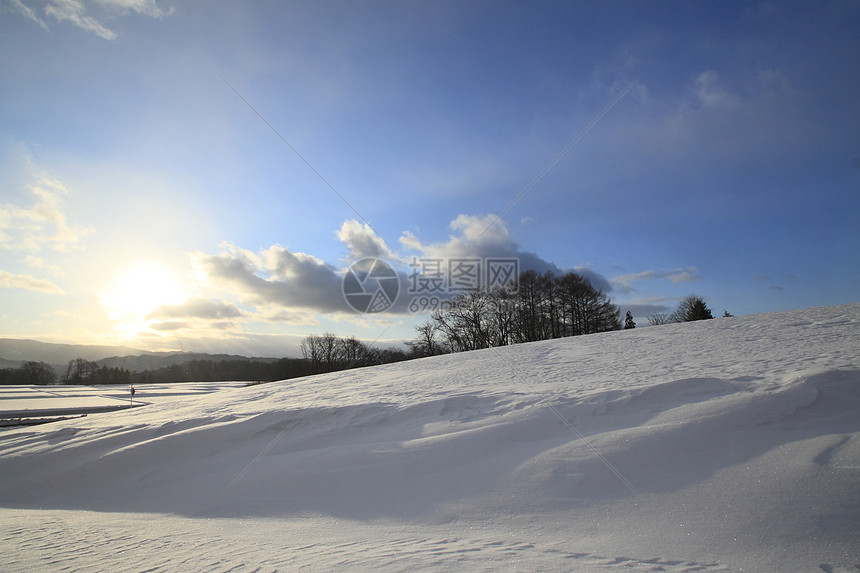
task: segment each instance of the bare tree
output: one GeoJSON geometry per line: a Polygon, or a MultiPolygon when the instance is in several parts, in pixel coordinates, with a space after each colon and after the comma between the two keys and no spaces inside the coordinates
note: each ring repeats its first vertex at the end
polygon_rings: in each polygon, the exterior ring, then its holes
{"type": "Polygon", "coordinates": [[[337,339],[337,358],[338,366],[342,368],[350,368],[369,365],[375,362],[375,357],[371,347],[355,338],[355,335],[350,337],[337,339]]]}
{"type": "Polygon", "coordinates": [[[648,316],[648,320],[651,325],[656,326],[667,324],[669,324],[673,322],[669,314],[665,313],[654,313],[648,316]]]}
{"type": "Polygon", "coordinates": [[[535,271],[529,270],[520,274],[518,292],[516,342],[529,342],[542,339],[542,323],[539,282],[539,277],[535,271]]]}
{"type": "Polygon", "coordinates": [[[340,352],[341,348],[339,344],[337,336],[329,332],[327,332],[318,338],[320,347],[321,359],[324,368],[329,371],[337,369],[341,360],[340,352]]]}
{"type": "Polygon", "coordinates": [[[307,335],[301,342],[300,347],[303,357],[310,365],[311,372],[317,373],[322,371],[322,354],[318,335],[307,335]]]}
{"type": "Polygon", "coordinates": [[[453,298],[448,305],[433,312],[431,319],[438,331],[442,334],[453,351],[466,351],[490,347],[491,312],[492,304],[488,293],[480,289],[470,289],[453,298]]]}
{"type": "Polygon", "coordinates": [[[489,294],[490,306],[489,328],[490,346],[502,346],[511,344],[515,342],[515,336],[517,320],[517,293],[509,286],[504,287],[495,287],[489,294]]]}
{"type": "Polygon", "coordinates": [[[543,320],[541,321],[541,339],[557,338],[562,336],[562,322],[560,318],[560,309],[558,288],[559,286],[559,279],[550,271],[539,277],[537,284],[540,309],[543,320]]]}
{"type": "Polygon", "coordinates": [[[83,358],[77,358],[69,362],[66,373],[64,377],[64,383],[69,384],[87,384],[92,382],[95,375],[99,368],[97,363],[89,361],[83,358]]]}
{"type": "Polygon", "coordinates": [[[602,291],[593,287],[589,281],[580,275],[571,272],[557,279],[559,300],[562,308],[561,316],[563,321],[562,336],[589,334],[621,329],[620,310],[608,298],[602,291]]]}
{"type": "Polygon", "coordinates": [[[328,332],[321,335],[308,335],[301,342],[300,347],[303,358],[308,362],[311,373],[322,373],[379,363],[383,361],[380,351],[369,344],[364,343],[353,336],[342,338],[328,332]]]}
{"type": "Polygon", "coordinates": [[[432,319],[415,327],[417,335],[417,339],[411,343],[413,353],[419,356],[433,356],[444,352],[444,344],[438,339],[437,334],[439,331],[439,326],[437,322],[432,319]]]}

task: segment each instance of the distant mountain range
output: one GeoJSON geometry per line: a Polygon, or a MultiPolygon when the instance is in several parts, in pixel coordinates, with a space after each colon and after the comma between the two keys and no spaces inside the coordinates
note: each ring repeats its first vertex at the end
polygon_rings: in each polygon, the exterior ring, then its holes
{"type": "Polygon", "coordinates": [[[156,369],[193,360],[209,360],[217,362],[227,360],[249,360],[265,362],[275,362],[276,358],[245,357],[236,355],[176,352],[149,352],[125,346],[84,345],[46,343],[32,340],[20,339],[0,338],[0,368],[17,368],[29,361],[45,362],[53,366],[58,374],[62,374],[71,360],[81,358],[98,363],[100,366],[117,367],[136,372],[156,369]]]}

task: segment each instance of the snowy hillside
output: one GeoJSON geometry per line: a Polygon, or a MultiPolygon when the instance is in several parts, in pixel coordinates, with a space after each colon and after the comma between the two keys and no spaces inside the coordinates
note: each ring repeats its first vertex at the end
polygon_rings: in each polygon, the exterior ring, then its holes
{"type": "Polygon", "coordinates": [[[614,332],[452,355],[160,401],[144,407],[0,433],[0,570],[269,571],[307,566],[312,569],[437,570],[720,571],[856,571],[860,566],[860,304],[856,304],[614,332]]]}

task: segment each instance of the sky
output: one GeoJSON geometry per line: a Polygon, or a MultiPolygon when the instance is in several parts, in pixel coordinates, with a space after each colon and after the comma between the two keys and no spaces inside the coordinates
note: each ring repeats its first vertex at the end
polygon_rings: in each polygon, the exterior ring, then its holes
{"type": "Polygon", "coordinates": [[[494,261],[515,261],[517,270],[579,272],[643,326],[651,314],[671,311],[686,294],[701,295],[715,313],[749,314],[860,301],[860,3],[856,2],[704,2],[308,1],[278,2],[130,0],[0,0],[0,336],[79,344],[122,344],[145,350],[184,350],[266,356],[296,356],[301,337],[329,332],[385,345],[411,338],[426,309],[416,277],[440,276],[450,295],[456,266],[466,261],[485,278],[494,261]],[[363,273],[365,258],[378,260],[397,277],[397,296],[370,313],[355,309],[344,288],[375,294],[385,280],[363,273]]]}

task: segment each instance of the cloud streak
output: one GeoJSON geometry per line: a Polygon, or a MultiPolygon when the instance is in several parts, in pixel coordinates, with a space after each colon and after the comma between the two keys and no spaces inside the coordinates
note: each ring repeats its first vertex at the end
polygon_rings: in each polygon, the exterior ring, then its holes
{"type": "Polygon", "coordinates": [[[48,27],[46,23],[38,14],[35,10],[28,6],[21,0],[9,0],[9,2],[13,8],[26,18],[40,25],[43,29],[48,30],[48,27]]]}
{"type": "Polygon", "coordinates": [[[621,275],[610,280],[615,289],[624,294],[629,294],[635,291],[633,283],[642,281],[662,279],[667,279],[671,282],[677,284],[696,281],[701,279],[698,269],[694,266],[670,270],[651,270],[638,273],[621,275]]]}
{"type": "Polygon", "coordinates": [[[71,0],[52,0],[44,9],[46,15],[61,23],[67,22],[87,32],[92,33],[100,37],[109,40],[116,40],[117,34],[103,25],[93,17],[87,14],[85,5],[81,1],[71,0]]]}
{"type": "Polygon", "coordinates": [[[164,305],[150,312],[145,318],[165,320],[183,318],[193,318],[209,320],[221,320],[241,317],[243,313],[239,308],[229,302],[215,301],[203,298],[192,298],[180,304],[174,305],[164,305]]]}
{"type": "MultiPolygon", "coordinates": [[[[94,2],[86,2],[82,0],[49,0],[41,9],[45,16],[59,23],[67,23],[107,40],[114,40],[118,37],[117,33],[106,26],[102,20],[118,16],[122,16],[131,12],[155,18],[162,18],[173,13],[174,8],[162,9],[155,0],[98,0],[94,2]],[[100,14],[96,17],[90,13],[93,7],[100,14]]],[[[45,30],[49,29],[46,19],[40,16],[39,12],[30,5],[22,0],[10,0],[11,5],[18,13],[41,26],[45,30]]]]}
{"type": "Polygon", "coordinates": [[[739,99],[724,88],[720,81],[718,73],[712,69],[702,73],[696,78],[693,89],[698,100],[702,108],[707,109],[726,110],[730,111],[738,105],[739,99]]]}
{"type": "Polygon", "coordinates": [[[38,292],[50,294],[64,294],[63,290],[56,285],[46,280],[37,278],[24,274],[14,274],[7,271],[0,270],[0,287],[5,288],[18,288],[38,292]]]}
{"type": "Polygon", "coordinates": [[[92,227],[87,227],[70,223],[67,219],[64,209],[65,198],[70,193],[60,181],[47,178],[41,178],[34,184],[29,186],[29,190],[36,200],[31,207],[22,207],[7,203],[0,206],[0,249],[36,252],[46,248],[58,251],[66,251],[79,247],[84,238],[93,231],[92,227]]]}

